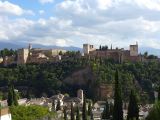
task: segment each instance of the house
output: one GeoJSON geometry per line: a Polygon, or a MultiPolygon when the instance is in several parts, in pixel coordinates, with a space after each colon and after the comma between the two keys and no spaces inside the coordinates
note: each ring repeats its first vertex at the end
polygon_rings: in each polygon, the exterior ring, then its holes
{"type": "Polygon", "coordinates": [[[0,108],[0,120],[12,120],[10,111],[8,107],[6,107],[2,108],[4,107],[0,108]]]}
{"type": "Polygon", "coordinates": [[[106,101],[98,101],[93,105],[93,109],[96,111],[102,111],[102,113],[106,105],[106,101]]]}
{"type": "Polygon", "coordinates": [[[93,119],[94,120],[101,120],[102,115],[102,111],[92,111],[93,119]]]}

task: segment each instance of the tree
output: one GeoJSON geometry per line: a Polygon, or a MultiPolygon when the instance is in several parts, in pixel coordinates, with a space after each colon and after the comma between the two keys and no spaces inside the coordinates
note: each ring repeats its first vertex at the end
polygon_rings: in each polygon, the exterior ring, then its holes
{"type": "Polygon", "coordinates": [[[113,111],[114,107],[113,103],[110,103],[109,106],[110,111],[109,112],[110,115],[113,115],[113,111]]]}
{"type": "Polygon", "coordinates": [[[59,55],[63,55],[62,50],[61,52],[60,50],[59,55]]]}
{"type": "Polygon", "coordinates": [[[12,115],[12,119],[15,120],[38,120],[42,119],[47,116],[47,117],[55,119],[55,117],[58,115],[54,112],[50,112],[48,108],[42,106],[34,105],[24,106],[18,105],[20,106],[12,106],[10,107],[10,111],[12,115]]]}
{"type": "Polygon", "coordinates": [[[27,99],[31,99],[30,88],[28,86],[27,93],[27,99]]]}
{"type": "Polygon", "coordinates": [[[99,47],[99,50],[102,50],[101,44],[99,47]]]}
{"type": "Polygon", "coordinates": [[[55,111],[55,101],[53,99],[52,104],[52,111],[55,111]]]}
{"type": "Polygon", "coordinates": [[[18,104],[18,100],[17,96],[18,92],[17,94],[15,90],[14,91],[14,86],[12,86],[13,98],[14,105],[17,106],[18,104]]]}
{"type": "Polygon", "coordinates": [[[91,112],[91,120],[94,120],[93,112],[91,112]]]}
{"type": "Polygon", "coordinates": [[[82,120],[87,120],[87,116],[86,105],[86,99],[84,95],[83,107],[82,110],[82,120]]]}
{"type": "Polygon", "coordinates": [[[76,116],[76,120],[80,120],[79,108],[77,104],[76,116]]]}
{"type": "Polygon", "coordinates": [[[119,82],[119,74],[118,70],[116,70],[115,77],[115,88],[114,97],[114,101],[113,116],[113,120],[123,120],[123,112],[122,103],[123,105],[122,101],[121,88],[119,82]]]}
{"type": "Polygon", "coordinates": [[[147,120],[159,120],[160,116],[160,102],[157,102],[152,109],[146,119],[147,120]]]}
{"type": "Polygon", "coordinates": [[[8,92],[8,99],[7,100],[8,106],[12,106],[13,105],[17,106],[18,104],[17,94],[14,89],[14,86],[10,84],[9,83],[8,92]]]}
{"type": "Polygon", "coordinates": [[[56,108],[56,112],[57,111],[61,110],[60,101],[61,100],[58,100],[56,108]]]}
{"type": "Polygon", "coordinates": [[[9,85],[8,88],[8,99],[7,100],[8,106],[12,106],[14,102],[13,101],[13,93],[11,85],[9,85]]]}
{"type": "Polygon", "coordinates": [[[106,104],[102,115],[102,119],[109,119],[110,117],[110,113],[108,101],[106,101],[106,104]]]}
{"type": "Polygon", "coordinates": [[[145,58],[149,57],[148,56],[148,52],[145,52],[144,55],[145,58]]]}
{"type": "Polygon", "coordinates": [[[139,118],[139,110],[137,102],[137,99],[134,91],[132,90],[131,89],[130,97],[129,106],[128,107],[128,111],[127,120],[132,120],[133,119],[138,120],[139,118]]]}
{"type": "Polygon", "coordinates": [[[74,114],[73,103],[71,103],[71,120],[74,120],[74,114]]]}
{"type": "Polygon", "coordinates": [[[64,116],[64,120],[67,120],[67,114],[66,107],[65,105],[63,112],[64,116]]]}
{"type": "Polygon", "coordinates": [[[90,116],[92,111],[91,105],[91,101],[89,101],[88,108],[88,116],[90,116]]]}
{"type": "Polygon", "coordinates": [[[160,88],[159,86],[158,93],[158,101],[160,101],[160,88]]]}

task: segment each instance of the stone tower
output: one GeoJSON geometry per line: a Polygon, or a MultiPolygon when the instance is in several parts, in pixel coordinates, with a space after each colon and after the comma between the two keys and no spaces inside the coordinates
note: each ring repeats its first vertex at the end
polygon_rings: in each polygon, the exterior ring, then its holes
{"type": "Polygon", "coordinates": [[[130,45],[130,56],[138,56],[138,43],[135,44],[137,45],[130,45]]]}
{"type": "Polygon", "coordinates": [[[32,44],[29,44],[28,49],[31,50],[32,48],[32,44]]]}
{"type": "Polygon", "coordinates": [[[29,53],[29,49],[27,49],[21,48],[23,49],[19,49],[18,52],[17,64],[25,64],[27,61],[29,53]]]}
{"type": "Polygon", "coordinates": [[[83,103],[84,96],[82,88],[81,90],[80,88],[77,92],[77,97],[81,99],[83,103]]]}
{"type": "Polygon", "coordinates": [[[88,55],[90,51],[92,51],[96,50],[93,45],[87,44],[83,44],[83,51],[84,55],[88,55]]]}

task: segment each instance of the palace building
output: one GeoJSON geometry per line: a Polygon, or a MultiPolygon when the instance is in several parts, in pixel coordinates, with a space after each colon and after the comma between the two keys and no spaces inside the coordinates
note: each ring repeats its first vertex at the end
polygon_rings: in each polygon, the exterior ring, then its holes
{"type": "Polygon", "coordinates": [[[138,43],[134,44],[136,45],[130,45],[130,49],[128,50],[124,50],[124,48],[118,49],[120,48],[112,49],[112,46],[110,49],[107,47],[106,47],[103,49],[95,49],[93,45],[85,44],[83,46],[83,51],[85,56],[88,57],[92,58],[96,57],[103,58],[113,59],[113,60],[121,62],[126,61],[133,61],[131,62],[141,61],[143,60],[142,56],[138,53],[138,43]]]}
{"type": "Polygon", "coordinates": [[[20,49],[17,50],[17,56],[8,56],[4,57],[3,62],[4,65],[6,66],[10,64],[16,64],[21,65],[19,64],[34,63],[41,63],[50,62],[57,61],[61,60],[61,56],[60,53],[62,54],[66,53],[66,50],[58,49],[46,49],[36,48],[32,48],[32,46],[33,45],[29,44],[28,48],[24,48],[20,49]]]}

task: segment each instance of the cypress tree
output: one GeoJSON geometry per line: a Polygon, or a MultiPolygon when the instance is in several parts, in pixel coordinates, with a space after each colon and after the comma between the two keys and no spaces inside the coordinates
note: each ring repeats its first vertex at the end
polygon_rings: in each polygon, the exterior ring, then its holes
{"type": "Polygon", "coordinates": [[[102,50],[102,48],[100,44],[99,50],[102,50]]]}
{"type": "Polygon", "coordinates": [[[86,105],[86,99],[84,95],[83,107],[82,110],[82,120],[87,120],[87,116],[86,105]]]}
{"type": "Polygon", "coordinates": [[[77,105],[76,116],[76,120],[80,120],[79,107],[77,105]]]}
{"type": "Polygon", "coordinates": [[[27,99],[31,99],[30,88],[28,86],[27,93],[27,99]]]}
{"type": "Polygon", "coordinates": [[[115,88],[114,97],[114,101],[113,116],[113,120],[123,120],[123,110],[122,106],[123,102],[122,104],[122,99],[121,90],[119,82],[119,75],[118,70],[116,70],[115,79],[115,88]]]}
{"type": "Polygon", "coordinates": [[[65,105],[63,112],[64,116],[64,120],[67,120],[67,110],[65,109],[67,109],[65,105]]]}
{"type": "Polygon", "coordinates": [[[7,101],[8,105],[9,106],[13,105],[14,101],[13,103],[13,92],[11,88],[11,85],[9,85],[8,88],[8,97],[7,101]]]}
{"type": "Polygon", "coordinates": [[[14,89],[14,86],[12,85],[13,98],[13,103],[16,107],[18,104],[17,94],[14,89]]]}
{"type": "Polygon", "coordinates": [[[130,99],[129,103],[128,110],[127,120],[134,120],[132,119],[138,120],[139,118],[139,110],[137,102],[137,99],[135,94],[133,90],[131,90],[130,99]]]}
{"type": "Polygon", "coordinates": [[[113,115],[113,110],[114,106],[113,103],[110,103],[109,106],[109,111],[110,109],[109,114],[112,115],[113,115]]]}
{"type": "Polygon", "coordinates": [[[91,106],[91,101],[89,101],[88,108],[88,116],[92,115],[91,114],[92,109],[91,106]]]}
{"type": "Polygon", "coordinates": [[[102,119],[109,119],[110,117],[110,113],[108,101],[106,101],[106,104],[102,115],[102,119]]]}
{"type": "Polygon", "coordinates": [[[106,107],[105,107],[103,112],[102,115],[102,119],[106,119],[106,107]]]}
{"type": "Polygon", "coordinates": [[[91,114],[91,120],[94,120],[93,111],[91,114]]]}
{"type": "Polygon", "coordinates": [[[56,111],[57,111],[61,110],[60,101],[59,99],[56,107],[56,111]]]}
{"type": "Polygon", "coordinates": [[[158,94],[158,101],[160,101],[160,87],[159,85],[158,94]]]}
{"type": "Polygon", "coordinates": [[[52,104],[52,111],[55,111],[55,101],[53,99],[52,104]]]}
{"type": "Polygon", "coordinates": [[[71,103],[71,120],[74,120],[74,112],[73,107],[73,103],[71,103]]]}
{"type": "Polygon", "coordinates": [[[8,106],[12,106],[13,105],[17,106],[18,104],[17,94],[14,90],[14,86],[10,84],[9,83],[8,90],[8,99],[7,100],[8,106]]]}

